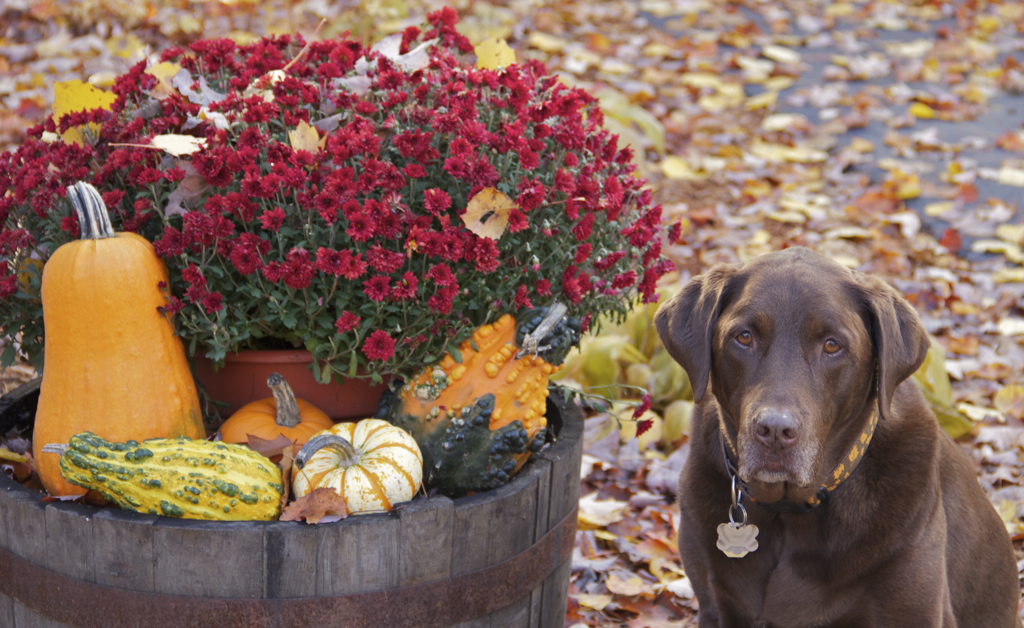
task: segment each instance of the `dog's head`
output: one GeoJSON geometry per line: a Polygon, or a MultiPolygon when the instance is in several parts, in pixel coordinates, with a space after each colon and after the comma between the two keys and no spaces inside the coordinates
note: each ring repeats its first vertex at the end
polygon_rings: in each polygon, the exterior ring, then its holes
{"type": "Polygon", "coordinates": [[[785,498],[802,503],[812,496],[839,457],[845,455],[868,419],[875,403],[882,419],[890,418],[893,395],[898,385],[921,366],[930,342],[913,309],[895,290],[881,280],[845,268],[810,250],[797,247],[765,255],[742,265],[718,265],[694,280],[659,309],[654,322],[667,351],[688,373],[697,403],[710,392],[720,408],[721,426],[736,449],[738,472],[759,502],[774,502],[785,498]]]}

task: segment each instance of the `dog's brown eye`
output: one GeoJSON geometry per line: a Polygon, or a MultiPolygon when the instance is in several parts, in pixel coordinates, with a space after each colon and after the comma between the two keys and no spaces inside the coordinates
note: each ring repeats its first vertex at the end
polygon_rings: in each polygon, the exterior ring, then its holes
{"type": "Polygon", "coordinates": [[[748,331],[744,331],[739,334],[736,338],[739,343],[745,346],[750,346],[752,342],[752,334],[748,331]]]}
{"type": "Polygon", "coordinates": [[[827,339],[824,344],[824,351],[828,354],[834,354],[840,350],[841,346],[836,340],[832,339],[827,339]]]}

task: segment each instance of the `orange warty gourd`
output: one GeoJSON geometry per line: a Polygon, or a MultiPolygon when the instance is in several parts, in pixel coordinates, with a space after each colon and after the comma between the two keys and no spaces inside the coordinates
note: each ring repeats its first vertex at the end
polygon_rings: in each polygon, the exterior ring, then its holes
{"type": "Polygon", "coordinates": [[[41,452],[45,444],[67,444],[73,435],[89,430],[107,440],[119,442],[157,438],[205,438],[200,405],[183,346],[161,308],[165,305],[166,268],[149,242],[137,234],[113,231],[99,191],[82,181],[68,188],[68,196],[78,217],[81,237],[56,249],[43,268],[41,296],[45,329],[45,360],[33,436],[33,453],[43,485],[53,495],[83,495],[86,489],[69,484],[60,475],[58,454],[41,452]]]}
{"type": "Polygon", "coordinates": [[[219,428],[222,442],[247,444],[249,435],[266,440],[273,440],[281,435],[297,443],[301,447],[315,434],[323,430],[333,428],[334,422],[322,411],[303,399],[297,399],[287,382],[281,375],[275,373],[268,377],[267,384],[273,393],[272,397],[252,402],[239,409],[219,428]]]}
{"type": "Polygon", "coordinates": [[[391,423],[409,432],[419,445],[424,457],[424,483],[446,495],[456,496],[497,487],[507,482],[546,441],[546,404],[549,376],[559,368],[570,348],[579,342],[580,324],[575,318],[565,316],[566,307],[558,304],[552,307],[527,310],[514,317],[506,314],[494,323],[477,328],[471,337],[458,347],[461,363],[450,354],[445,355],[439,365],[426,369],[382,403],[382,412],[391,423]]]}

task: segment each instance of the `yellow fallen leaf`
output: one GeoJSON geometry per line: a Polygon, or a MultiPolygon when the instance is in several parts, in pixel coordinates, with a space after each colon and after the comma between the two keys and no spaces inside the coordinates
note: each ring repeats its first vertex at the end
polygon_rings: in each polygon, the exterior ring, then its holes
{"type": "Polygon", "coordinates": [[[954,203],[951,201],[941,201],[927,204],[924,208],[924,213],[930,217],[938,217],[943,215],[950,211],[954,208],[954,203]]]}
{"type": "Polygon", "coordinates": [[[1006,242],[1002,240],[982,239],[973,242],[971,248],[972,252],[997,253],[1002,254],[1008,259],[1016,263],[1024,263],[1024,249],[1019,245],[1006,242]]]}
{"type": "Polygon", "coordinates": [[[718,90],[726,83],[717,75],[710,73],[686,73],[680,76],[680,82],[684,85],[697,88],[710,88],[718,90]]]}
{"type": "Polygon", "coordinates": [[[758,95],[748,98],[744,107],[748,110],[753,110],[770,107],[776,104],[778,99],[778,92],[772,91],[767,91],[758,95]]]}
{"type": "Polygon", "coordinates": [[[708,175],[697,172],[692,168],[687,161],[675,155],[671,155],[664,158],[661,163],[661,170],[666,177],[672,180],[698,181],[707,179],[708,175]]]}
{"type": "MultiPolygon", "coordinates": [[[[98,109],[110,110],[111,106],[116,99],[116,95],[106,92],[80,80],[75,79],[68,81],[54,83],[55,96],[53,106],[54,121],[58,123],[67,114],[98,109]]],[[[85,140],[81,133],[81,125],[67,130],[62,136],[64,142],[71,142],[84,146],[85,140]]],[[[86,125],[93,136],[98,135],[101,125],[94,123],[86,125]]]]}
{"type": "Polygon", "coordinates": [[[641,595],[654,597],[655,593],[651,584],[634,575],[628,577],[622,577],[617,573],[613,573],[607,578],[606,585],[608,590],[615,594],[627,596],[636,596],[641,595]]]}
{"type": "Polygon", "coordinates": [[[905,200],[918,197],[921,193],[921,188],[919,178],[917,174],[911,174],[907,175],[903,173],[898,173],[893,177],[897,184],[895,194],[898,199],[905,200]]]}
{"type": "Polygon", "coordinates": [[[172,80],[183,68],[178,64],[170,62],[162,62],[146,69],[145,73],[150,75],[156,78],[158,82],[149,92],[151,97],[161,100],[179,92],[172,84],[172,80]]]}
{"type": "Polygon", "coordinates": [[[767,218],[784,223],[795,223],[797,224],[806,222],[807,218],[803,213],[796,211],[774,211],[767,214],[767,218]]]}
{"type": "Polygon", "coordinates": [[[993,273],[993,282],[1000,283],[1024,282],[1024,268],[1020,267],[1016,267],[1014,268],[1007,268],[998,270],[993,273]]]}
{"type": "Polygon", "coordinates": [[[748,195],[756,199],[762,198],[772,193],[773,189],[772,185],[768,181],[761,179],[754,180],[749,180],[744,183],[743,194],[748,195]]]}
{"type": "Polygon", "coordinates": [[[1005,414],[1010,415],[1018,419],[1024,417],[1024,387],[1017,385],[1010,385],[1002,388],[993,398],[993,403],[998,410],[1005,414]]]}
{"type": "Polygon", "coordinates": [[[294,130],[289,131],[289,138],[292,149],[297,151],[301,150],[313,153],[317,153],[320,139],[316,128],[310,125],[304,121],[300,121],[294,130]]]}
{"type": "Polygon", "coordinates": [[[135,53],[140,51],[145,47],[145,43],[139,38],[133,34],[128,34],[121,36],[111,38],[105,42],[108,49],[114,56],[125,59],[131,58],[135,53]]]}
{"type": "Polygon", "coordinates": [[[1007,224],[999,225],[996,229],[996,234],[1000,239],[1017,244],[1024,244],[1024,224],[1019,225],[1007,224]]]}
{"type": "Polygon", "coordinates": [[[531,47],[539,49],[545,52],[558,52],[562,50],[568,42],[556,36],[534,30],[529,36],[526,43],[531,47]]]}
{"type": "Polygon", "coordinates": [[[30,462],[30,459],[26,457],[13,452],[5,448],[0,448],[0,460],[4,460],[12,462],[25,463],[30,462]]]}
{"type": "Polygon", "coordinates": [[[1010,167],[1002,167],[999,171],[996,179],[998,183],[1018,187],[1024,187],[1024,170],[1010,167]]]}
{"type": "Polygon", "coordinates": [[[956,405],[956,409],[969,418],[974,421],[981,421],[987,418],[995,417],[1001,423],[1005,423],[1006,419],[1001,413],[993,409],[967,403],[960,403],[956,405]]]}
{"type": "Polygon", "coordinates": [[[173,134],[166,134],[152,137],[150,146],[164,151],[173,156],[179,156],[191,154],[206,146],[206,139],[183,135],[173,134]]]}
{"type": "Polygon", "coordinates": [[[578,522],[580,530],[591,530],[606,527],[611,524],[620,521],[624,518],[624,513],[629,503],[612,499],[598,501],[596,492],[579,499],[579,507],[578,522]]]}
{"type": "Polygon", "coordinates": [[[825,15],[828,17],[844,17],[852,15],[857,10],[854,4],[846,2],[841,2],[839,3],[825,5],[825,15]]]}
{"type": "Polygon", "coordinates": [[[1010,316],[1006,316],[999,321],[997,328],[1001,335],[1009,336],[1024,335],[1024,318],[1019,318],[1010,316]]]}
{"type": "Polygon", "coordinates": [[[249,31],[239,30],[235,30],[226,33],[225,37],[234,41],[237,45],[242,46],[250,45],[261,40],[261,36],[249,31]]]}
{"type": "Polygon", "coordinates": [[[462,219],[468,229],[480,237],[485,237],[494,240],[498,240],[507,227],[511,211],[518,208],[517,204],[506,195],[495,188],[488,187],[481,190],[470,200],[462,219]]]}
{"type": "MultiPolygon", "coordinates": [[[[761,123],[761,127],[764,131],[771,132],[782,131],[790,129],[798,124],[805,124],[807,121],[806,117],[801,114],[787,113],[777,113],[766,116],[761,123]]],[[[771,94],[776,92],[767,92],[771,94]]]]}
{"type": "Polygon", "coordinates": [[[90,76],[88,80],[89,84],[101,89],[105,89],[111,87],[114,83],[118,75],[112,71],[101,71],[90,76]]]}
{"type": "Polygon", "coordinates": [[[826,152],[804,146],[798,146],[792,147],[779,144],[767,143],[756,139],[749,149],[752,154],[763,159],[773,162],[786,161],[804,163],[808,163],[824,161],[829,156],[826,152]]]}
{"type": "Polygon", "coordinates": [[[761,53],[764,57],[780,63],[791,64],[799,63],[801,59],[800,54],[794,50],[773,44],[763,46],[761,53]]]}
{"type": "Polygon", "coordinates": [[[854,137],[849,146],[850,149],[858,153],[867,153],[874,150],[875,145],[872,141],[858,137],[854,137]]]}
{"type": "Polygon", "coordinates": [[[610,595],[586,594],[580,593],[578,594],[572,594],[572,598],[576,600],[581,605],[599,611],[603,610],[612,600],[612,596],[610,595]]]}
{"type": "Polygon", "coordinates": [[[491,37],[477,45],[474,49],[477,56],[476,68],[481,69],[491,69],[495,70],[510,66],[516,62],[515,54],[504,39],[498,39],[491,37]]]}
{"type": "Polygon", "coordinates": [[[923,119],[931,119],[936,118],[937,114],[935,110],[924,103],[916,102],[909,107],[909,113],[916,118],[923,119]]]}
{"type": "Polygon", "coordinates": [[[1016,506],[1011,500],[1004,499],[995,505],[996,509],[1004,523],[1009,523],[1016,517],[1016,506]]]}

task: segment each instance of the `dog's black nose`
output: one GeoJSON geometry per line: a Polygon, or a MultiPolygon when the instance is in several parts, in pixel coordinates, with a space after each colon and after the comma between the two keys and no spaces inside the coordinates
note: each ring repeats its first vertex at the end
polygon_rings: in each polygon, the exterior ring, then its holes
{"type": "Polygon", "coordinates": [[[759,413],[754,426],[756,436],[761,443],[771,448],[785,449],[795,444],[799,437],[800,423],[790,410],[768,409],[759,413]]]}

